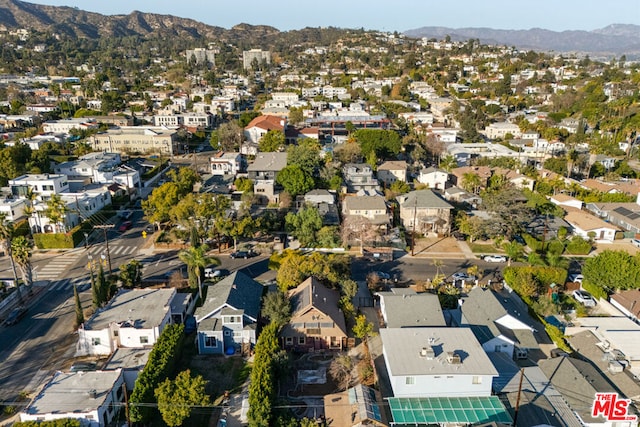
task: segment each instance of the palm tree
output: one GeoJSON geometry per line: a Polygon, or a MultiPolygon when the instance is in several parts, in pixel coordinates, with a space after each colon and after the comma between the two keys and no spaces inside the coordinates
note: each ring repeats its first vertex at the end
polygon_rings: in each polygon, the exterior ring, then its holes
{"type": "Polygon", "coordinates": [[[463,175],[462,180],[462,186],[465,190],[474,194],[478,194],[479,190],[481,186],[481,179],[479,175],[472,172],[468,172],[463,175]]]}
{"type": "Polygon", "coordinates": [[[33,283],[33,272],[31,262],[32,248],[32,244],[28,239],[23,236],[17,236],[11,243],[12,255],[21,270],[23,280],[29,288],[33,283]]]}
{"type": "MultiPolygon", "coordinates": [[[[26,191],[25,199],[27,203],[24,210],[25,214],[29,216],[35,216],[36,220],[36,230],[40,231],[39,215],[37,210],[35,206],[35,202],[37,199],[37,193],[35,193],[31,187],[26,191]]],[[[31,237],[33,237],[33,228],[30,226],[29,228],[31,237]]]]}
{"type": "Polygon", "coordinates": [[[8,255],[10,260],[14,278],[14,280],[18,293],[19,299],[22,300],[21,296],[20,291],[14,257],[12,251],[12,241],[14,233],[14,228],[12,222],[7,221],[7,213],[0,213],[0,244],[8,255]]]}
{"type": "Polygon", "coordinates": [[[444,170],[448,172],[450,172],[450,171],[458,166],[457,161],[453,155],[448,155],[446,156],[441,158],[439,162],[439,167],[444,170]]]}
{"type": "Polygon", "coordinates": [[[202,299],[202,289],[201,278],[202,270],[209,265],[219,265],[220,261],[216,258],[207,256],[205,246],[195,247],[192,246],[187,249],[180,251],[178,255],[180,260],[187,265],[190,285],[197,284],[200,298],[202,299]]]}
{"type": "Polygon", "coordinates": [[[65,232],[64,220],[65,216],[68,211],[66,204],[59,195],[55,194],[47,201],[47,208],[46,212],[50,222],[54,224],[56,232],[65,232]]]}

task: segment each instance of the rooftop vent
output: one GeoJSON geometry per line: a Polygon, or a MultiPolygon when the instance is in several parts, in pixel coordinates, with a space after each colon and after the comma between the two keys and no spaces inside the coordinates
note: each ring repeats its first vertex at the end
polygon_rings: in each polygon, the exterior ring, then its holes
{"type": "Polygon", "coordinates": [[[429,360],[432,360],[435,356],[435,352],[433,348],[431,347],[423,347],[420,352],[420,356],[429,360]]]}
{"type": "Polygon", "coordinates": [[[97,391],[94,389],[90,389],[88,393],[90,398],[94,399],[97,398],[97,391]]]}
{"type": "Polygon", "coordinates": [[[448,352],[447,355],[447,362],[450,364],[460,364],[462,363],[460,355],[456,353],[452,352],[448,352]]]}

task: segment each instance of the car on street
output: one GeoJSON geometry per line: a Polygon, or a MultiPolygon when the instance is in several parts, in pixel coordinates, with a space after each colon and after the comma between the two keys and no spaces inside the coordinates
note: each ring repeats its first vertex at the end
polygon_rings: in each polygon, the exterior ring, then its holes
{"type": "Polygon", "coordinates": [[[457,272],[452,275],[452,278],[456,281],[460,280],[465,281],[472,281],[476,280],[476,277],[474,276],[461,271],[462,272],[457,272]]]}
{"type": "Polygon", "coordinates": [[[465,234],[458,231],[456,231],[452,233],[452,235],[456,240],[461,241],[465,241],[467,237],[465,234]]]}
{"type": "Polygon", "coordinates": [[[586,291],[579,289],[574,291],[573,291],[572,295],[575,300],[586,307],[594,307],[596,304],[596,302],[592,296],[586,291]]]}
{"type": "Polygon", "coordinates": [[[124,232],[132,228],[132,224],[133,225],[131,221],[125,221],[119,226],[118,231],[120,232],[124,232]]]}
{"type": "Polygon", "coordinates": [[[640,248],[640,239],[632,239],[631,242],[633,245],[639,248],[640,248]]]}
{"type": "Polygon", "coordinates": [[[144,231],[150,234],[154,233],[155,229],[155,226],[152,224],[148,224],[147,226],[146,224],[144,231]]]}
{"type": "Polygon", "coordinates": [[[484,262],[499,263],[507,262],[507,257],[503,255],[485,255],[483,258],[484,262]]]}
{"type": "Polygon", "coordinates": [[[15,307],[9,314],[3,323],[7,326],[15,325],[16,324],[25,316],[27,312],[27,308],[26,307],[21,305],[22,306],[15,307]]]}
{"type": "Polygon", "coordinates": [[[235,251],[237,252],[232,252],[230,255],[231,258],[236,259],[242,258],[247,259],[258,255],[256,253],[252,251],[235,251]]]}

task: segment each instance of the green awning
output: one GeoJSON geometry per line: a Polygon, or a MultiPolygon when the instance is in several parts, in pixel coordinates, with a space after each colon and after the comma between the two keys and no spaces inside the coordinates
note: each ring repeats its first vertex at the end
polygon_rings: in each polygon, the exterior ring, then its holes
{"type": "Polygon", "coordinates": [[[393,421],[390,425],[410,425],[452,423],[465,423],[469,424],[495,422],[511,424],[512,418],[504,406],[496,396],[489,396],[485,397],[443,397],[421,398],[388,398],[393,421]]]}

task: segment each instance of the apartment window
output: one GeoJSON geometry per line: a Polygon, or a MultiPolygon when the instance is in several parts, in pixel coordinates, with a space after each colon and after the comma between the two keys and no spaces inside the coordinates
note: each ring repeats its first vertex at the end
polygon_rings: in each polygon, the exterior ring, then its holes
{"type": "Polygon", "coordinates": [[[408,385],[415,385],[415,377],[411,376],[407,376],[405,379],[405,384],[408,385]]]}
{"type": "Polygon", "coordinates": [[[100,338],[92,338],[92,344],[93,346],[97,346],[100,345],[101,341],[100,338]]]}
{"type": "Polygon", "coordinates": [[[148,344],[149,342],[149,340],[147,336],[141,336],[140,339],[140,343],[143,344],[148,344]]]}
{"type": "Polygon", "coordinates": [[[285,344],[288,345],[292,345],[293,343],[293,337],[286,337],[285,340],[285,344]]]}
{"type": "Polygon", "coordinates": [[[300,336],[299,338],[298,336],[298,344],[300,345],[304,345],[306,341],[306,338],[304,336],[300,336]]]}
{"type": "Polygon", "coordinates": [[[208,348],[213,348],[217,347],[217,341],[216,337],[212,336],[205,336],[204,341],[204,346],[208,348]]]}
{"type": "Polygon", "coordinates": [[[473,376],[472,379],[472,384],[482,384],[482,377],[480,376],[473,376]]]}
{"type": "Polygon", "coordinates": [[[242,336],[242,331],[234,331],[233,333],[233,337],[236,338],[241,338],[242,336]]]}

